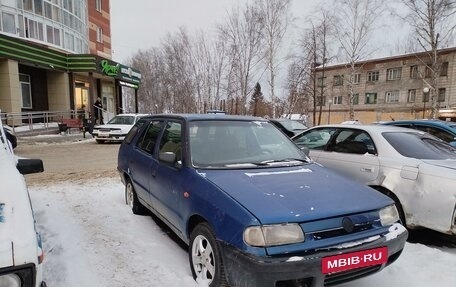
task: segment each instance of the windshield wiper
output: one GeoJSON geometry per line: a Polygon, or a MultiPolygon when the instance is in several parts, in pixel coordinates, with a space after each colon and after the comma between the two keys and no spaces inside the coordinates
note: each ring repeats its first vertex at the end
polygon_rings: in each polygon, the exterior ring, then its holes
{"type": "Polygon", "coordinates": [[[296,161],[302,162],[304,163],[308,163],[309,161],[305,159],[299,158],[287,158],[283,159],[279,159],[269,160],[262,161],[258,163],[254,163],[260,165],[267,165],[271,163],[291,162],[296,161]]]}

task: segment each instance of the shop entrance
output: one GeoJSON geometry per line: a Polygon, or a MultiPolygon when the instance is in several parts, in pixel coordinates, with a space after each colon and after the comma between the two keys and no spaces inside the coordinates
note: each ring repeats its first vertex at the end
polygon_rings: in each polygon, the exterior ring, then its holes
{"type": "Polygon", "coordinates": [[[89,108],[89,101],[88,97],[89,93],[88,84],[83,82],[76,82],[75,85],[75,98],[74,96],[75,103],[75,107],[78,112],[78,117],[82,119],[83,118],[88,118],[90,109],[89,108]]]}

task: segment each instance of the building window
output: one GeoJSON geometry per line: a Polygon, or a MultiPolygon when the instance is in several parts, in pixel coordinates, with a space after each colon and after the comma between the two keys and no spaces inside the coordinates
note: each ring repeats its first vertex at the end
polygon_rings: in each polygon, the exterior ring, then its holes
{"type": "Polygon", "coordinates": [[[401,79],[401,76],[402,68],[393,68],[391,69],[387,69],[387,80],[397,80],[401,79]]]}
{"type": "Polygon", "coordinates": [[[2,19],[1,23],[3,28],[2,27],[3,32],[12,34],[16,34],[16,28],[15,17],[13,14],[5,13],[7,12],[2,12],[2,19]]]}
{"type": "Polygon", "coordinates": [[[324,96],[322,97],[320,96],[316,98],[316,105],[319,106],[324,106],[326,103],[326,97],[324,96]]]}
{"type": "Polygon", "coordinates": [[[365,96],[365,104],[376,104],[377,102],[377,93],[366,93],[365,96]]]}
{"type": "Polygon", "coordinates": [[[367,80],[368,82],[372,82],[379,81],[379,71],[371,71],[367,73],[367,80]]]}
{"type": "Polygon", "coordinates": [[[426,66],[425,69],[425,78],[431,78],[432,74],[432,69],[428,66],[426,66]]]}
{"type": "Polygon", "coordinates": [[[443,62],[440,69],[440,76],[448,76],[448,64],[450,63],[446,62],[443,62]]]}
{"type": "Polygon", "coordinates": [[[398,103],[399,101],[400,92],[397,90],[393,91],[390,91],[386,92],[386,103],[398,103]]]}
{"type": "Polygon", "coordinates": [[[324,87],[325,85],[325,81],[326,77],[321,77],[317,78],[317,86],[320,87],[324,87]]]}
{"type": "Polygon", "coordinates": [[[343,85],[344,76],[342,75],[335,75],[334,78],[334,84],[332,85],[337,86],[343,85]]]}
{"type": "Polygon", "coordinates": [[[97,33],[97,42],[102,43],[103,43],[103,29],[101,27],[97,27],[96,31],[97,33]]]}
{"type": "Polygon", "coordinates": [[[419,77],[419,66],[417,65],[415,65],[410,67],[410,78],[413,79],[418,79],[419,77]]]}
{"type": "Polygon", "coordinates": [[[440,102],[445,102],[446,94],[446,88],[439,88],[438,93],[438,97],[437,101],[440,102]]]}
{"type": "Polygon", "coordinates": [[[359,94],[357,93],[358,94],[354,94],[353,97],[353,105],[359,105],[359,94]]]}
{"type": "Polygon", "coordinates": [[[102,6],[102,0],[96,0],[96,10],[100,12],[101,12],[102,6]]]}
{"type": "Polygon", "coordinates": [[[407,102],[410,103],[414,103],[416,99],[416,89],[411,89],[408,91],[408,95],[407,102]]]}
{"type": "Polygon", "coordinates": [[[358,84],[360,83],[360,79],[361,75],[360,73],[355,73],[357,74],[352,75],[352,84],[358,84]]]}
{"type": "Polygon", "coordinates": [[[25,74],[19,74],[19,79],[21,91],[22,99],[22,108],[27,109],[31,109],[32,107],[32,98],[31,89],[30,76],[25,74]]]}
{"type": "Polygon", "coordinates": [[[333,102],[331,102],[335,105],[342,105],[343,99],[343,97],[341,96],[336,96],[334,97],[333,98],[333,102]]]}

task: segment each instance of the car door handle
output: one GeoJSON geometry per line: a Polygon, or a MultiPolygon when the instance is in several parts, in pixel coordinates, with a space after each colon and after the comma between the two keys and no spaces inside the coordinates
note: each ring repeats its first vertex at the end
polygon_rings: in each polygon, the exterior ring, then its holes
{"type": "Polygon", "coordinates": [[[151,172],[151,176],[155,178],[156,176],[156,170],[152,170],[151,172]]]}
{"type": "Polygon", "coordinates": [[[374,173],[375,169],[376,168],[361,168],[360,171],[363,172],[374,173]]]}

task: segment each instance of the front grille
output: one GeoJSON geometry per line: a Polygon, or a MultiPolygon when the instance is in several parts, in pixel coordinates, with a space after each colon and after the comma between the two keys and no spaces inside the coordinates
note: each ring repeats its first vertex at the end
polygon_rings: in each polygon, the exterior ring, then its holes
{"type": "MultiPolygon", "coordinates": [[[[350,234],[342,227],[338,228],[328,230],[324,230],[312,233],[314,240],[319,240],[326,239],[334,237],[341,236],[348,234],[350,234]]],[[[360,224],[356,225],[351,233],[355,233],[365,231],[371,229],[372,229],[372,223],[370,222],[371,223],[360,224]]]]}
{"type": "Polygon", "coordinates": [[[350,270],[342,272],[340,272],[328,275],[325,277],[324,286],[330,286],[340,284],[359,278],[372,274],[380,270],[382,266],[383,265],[375,265],[377,266],[372,266],[350,270]]]}

